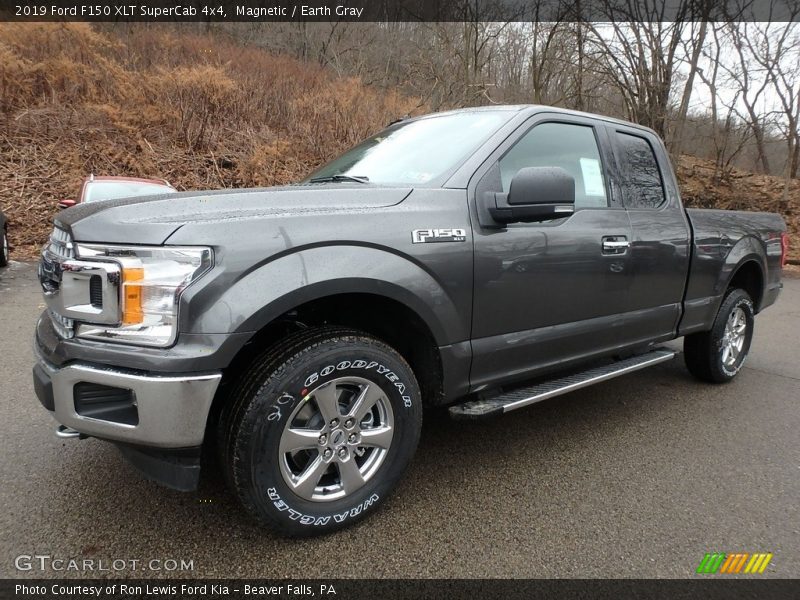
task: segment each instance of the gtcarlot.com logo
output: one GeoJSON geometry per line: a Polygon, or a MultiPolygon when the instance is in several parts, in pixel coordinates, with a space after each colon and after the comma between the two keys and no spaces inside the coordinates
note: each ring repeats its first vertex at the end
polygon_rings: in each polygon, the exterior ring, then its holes
{"type": "Polygon", "coordinates": [[[44,554],[22,555],[16,556],[14,563],[17,571],[61,572],[82,572],[86,573],[99,572],[144,571],[168,572],[185,571],[194,571],[194,560],[167,558],[154,558],[148,559],[126,558],[98,559],[76,558],[61,557],[44,554]]]}
{"type": "Polygon", "coordinates": [[[706,553],[699,565],[696,571],[697,574],[760,574],[764,572],[772,559],[773,553],[716,553],[706,553]]]}

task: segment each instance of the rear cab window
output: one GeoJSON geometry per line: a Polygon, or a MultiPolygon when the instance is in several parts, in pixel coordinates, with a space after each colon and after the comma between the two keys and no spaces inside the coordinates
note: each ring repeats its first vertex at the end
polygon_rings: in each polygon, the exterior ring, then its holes
{"type": "Polygon", "coordinates": [[[646,138],[622,131],[614,131],[615,148],[622,175],[621,182],[623,201],[627,208],[644,209],[654,209],[659,208],[665,203],[666,197],[664,183],[654,150],[650,143],[646,138]]]}

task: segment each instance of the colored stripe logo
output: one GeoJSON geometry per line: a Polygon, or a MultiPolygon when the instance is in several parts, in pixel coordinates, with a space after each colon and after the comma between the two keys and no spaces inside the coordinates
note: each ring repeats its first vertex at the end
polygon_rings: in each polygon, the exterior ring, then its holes
{"type": "Polygon", "coordinates": [[[696,571],[697,574],[760,574],[764,572],[772,559],[774,553],[706,553],[700,563],[696,571]]]}

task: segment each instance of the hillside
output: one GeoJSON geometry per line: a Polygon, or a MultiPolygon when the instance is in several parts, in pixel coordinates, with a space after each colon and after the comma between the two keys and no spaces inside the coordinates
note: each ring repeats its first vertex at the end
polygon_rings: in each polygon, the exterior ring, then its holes
{"type": "Polygon", "coordinates": [[[730,173],[718,179],[714,177],[714,162],[683,155],[676,167],[682,198],[687,206],[702,208],[717,208],[735,210],[767,211],[781,214],[786,221],[790,234],[790,257],[794,263],[800,262],[800,248],[796,242],[800,228],[800,180],[791,180],[787,190],[785,178],[761,175],[733,168],[730,173]]]}
{"type": "Polygon", "coordinates": [[[353,79],[337,79],[321,68],[203,36],[174,35],[160,28],[133,28],[125,37],[105,35],[85,24],[65,24],[0,24],[0,205],[14,224],[10,238],[17,255],[35,252],[49,232],[58,199],[76,197],[81,179],[89,173],[166,178],[179,189],[262,186],[289,182],[398,117],[413,111],[417,100],[372,90],[353,79]]]}
{"type": "MultiPolygon", "coordinates": [[[[158,27],[132,27],[123,34],[108,34],[84,24],[0,24],[0,205],[12,221],[11,242],[15,257],[33,256],[45,240],[59,199],[76,196],[81,179],[88,174],[164,177],[181,190],[272,185],[294,181],[324,161],[402,115],[426,110],[418,99],[369,87],[354,78],[338,78],[318,66],[231,43],[218,37],[179,35],[158,27]]],[[[783,180],[735,171],[723,181],[715,181],[709,163],[683,156],[677,168],[684,196],[690,205],[782,212],[790,224],[794,240],[800,230],[800,184],[795,180],[785,200],[783,180]]],[[[800,245],[792,248],[792,258],[800,260],[800,245]]]]}

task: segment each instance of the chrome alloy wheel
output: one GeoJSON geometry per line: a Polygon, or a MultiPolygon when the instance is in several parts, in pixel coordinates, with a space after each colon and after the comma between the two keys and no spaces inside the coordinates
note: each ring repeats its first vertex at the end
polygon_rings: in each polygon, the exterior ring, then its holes
{"type": "Polygon", "coordinates": [[[736,365],[744,346],[746,337],[747,327],[747,319],[744,311],[741,307],[737,307],[732,312],[727,320],[721,344],[722,355],[721,358],[724,365],[729,369],[733,369],[736,365]]]}
{"type": "Polygon", "coordinates": [[[279,464],[284,481],[295,494],[304,499],[317,502],[332,501],[351,494],[362,487],[374,476],[387,456],[394,434],[393,413],[390,401],[381,388],[373,382],[359,377],[341,377],[326,383],[308,392],[288,418],[279,442],[279,464]]]}
{"type": "Polygon", "coordinates": [[[9,261],[9,255],[10,257],[9,251],[8,238],[6,232],[0,232],[0,234],[2,237],[2,249],[1,249],[3,258],[6,265],[9,261]]]}

